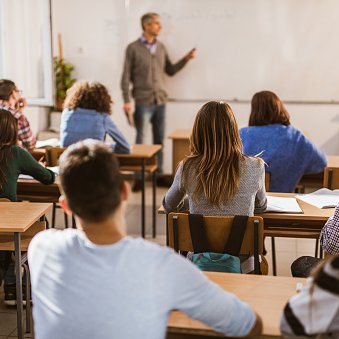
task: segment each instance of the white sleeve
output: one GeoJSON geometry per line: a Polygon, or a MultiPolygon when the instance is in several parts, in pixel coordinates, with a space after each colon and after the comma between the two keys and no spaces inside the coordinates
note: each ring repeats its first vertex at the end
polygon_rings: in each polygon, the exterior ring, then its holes
{"type": "Polygon", "coordinates": [[[256,315],[250,306],[231,293],[227,292],[211,281],[196,267],[186,259],[172,252],[166,259],[167,262],[162,265],[164,271],[161,280],[163,290],[166,291],[167,297],[172,299],[167,301],[172,303],[170,308],[179,310],[186,313],[192,318],[203,322],[217,331],[229,336],[244,336],[248,334],[256,322],[256,315]]]}

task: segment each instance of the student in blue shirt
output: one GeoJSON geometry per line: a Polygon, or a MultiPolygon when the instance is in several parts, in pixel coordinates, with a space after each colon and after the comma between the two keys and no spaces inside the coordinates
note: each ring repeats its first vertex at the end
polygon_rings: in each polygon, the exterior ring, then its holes
{"type": "Polygon", "coordinates": [[[60,137],[60,142],[62,147],[67,147],[72,144],[88,138],[104,141],[107,134],[116,142],[112,146],[116,153],[130,153],[130,146],[128,142],[121,132],[112,120],[110,116],[112,113],[112,99],[106,87],[98,82],[85,81],[83,82],[77,82],[68,90],[64,105],[64,109],[61,120],[60,137]]]}
{"type": "Polygon", "coordinates": [[[275,93],[268,91],[261,91],[254,95],[251,102],[251,112],[249,120],[249,127],[242,128],[240,131],[240,136],[242,140],[244,154],[253,156],[259,154],[267,164],[266,171],[270,173],[270,191],[275,192],[293,192],[301,177],[305,174],[322,172],[327,163],[325,154],[320,150],[297,129],[290,124],[290,117],[282,102],[275,93]]]}

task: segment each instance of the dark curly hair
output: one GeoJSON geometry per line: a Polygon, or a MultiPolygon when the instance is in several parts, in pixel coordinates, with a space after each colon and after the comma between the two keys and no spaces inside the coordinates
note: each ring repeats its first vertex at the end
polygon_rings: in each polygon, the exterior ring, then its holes
{"type": "Polygon", "coordinates": [[[85,81],[80,82],[76,82],[72,87],[68,89],[66,98],[64,104],[64,108],[75,109],[77,108],[92,109],[98,112],[112,114],[112,105],[113,101],[106,87],[99,82],[85,81]]]}

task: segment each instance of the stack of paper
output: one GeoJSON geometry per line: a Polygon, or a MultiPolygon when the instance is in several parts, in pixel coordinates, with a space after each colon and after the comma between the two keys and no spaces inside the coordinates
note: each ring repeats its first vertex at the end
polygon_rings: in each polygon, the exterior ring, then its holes
{"type": "Polygon", "coordinates": [[[267,196],[267,208],[265,212],[270,212],[291,213],[303,213],[303,212],[295,198],[289,198],[281,197],[267,196]]]}
{"type": "Polygon", "coordinates": [[[56,147],[60,145],[60,140],[56,138],[50,138],[52,139],[42,140],[38,140],[36,144],[36,148],[40,148],[48,146],[56,147]]]}
{"type": "Polygon", "coordinates": [[[326,188],[321,189],[309,194],[299,195],[297,195],[298,199],[302,200],[306,202],[319,208],[331,208],[336,207],[339,203],[339,191],[338,189],[334,190],[333,191],[326,188]]]}

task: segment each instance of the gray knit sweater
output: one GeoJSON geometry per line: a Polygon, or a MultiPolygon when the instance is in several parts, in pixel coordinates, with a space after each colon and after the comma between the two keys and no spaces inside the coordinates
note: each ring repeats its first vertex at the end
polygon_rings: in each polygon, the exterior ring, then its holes
{"type": "Polygon", "coordinates": [[[148,105],[153,103],[162,104],[167,101],[167,95],[164,86],[165,73],[171,76],[183,68],[188,61],[184,58],[183,58],[175,64],[172,64],[168,56],[165,46],[159,41],[156,42],[156,53],[152,55],[143,42],[137,40],[127,46],[123,74],[122,73],[121,85],[124,102],[127,103],[131,101],[130,94],[130,85],[132,82],[132,95],[135,100],[136,104],[144,104],[148,105]]]}
{"type": "Polygon", "coordinates": [[[182,162],[177,171],[172,185],[164,197],[163,204],[166,212],[177,211],[187,209],[192,213],[214,216],[217,215],[245,215],[252,216],[254,212],[259,213],[263,212],[266,208],[267,202],[264,181],[265,172],[264,171],[264,163],[256,157],[245,157],[240,164],[240,185],[239,190],[230,201],[225,200],[221,207],[210,205],[203,193],[195,200],[191,199],[196,183],[196,172],[194,169],[189,173],[185,187],[181,186],[182,167],[182,162]]]}

